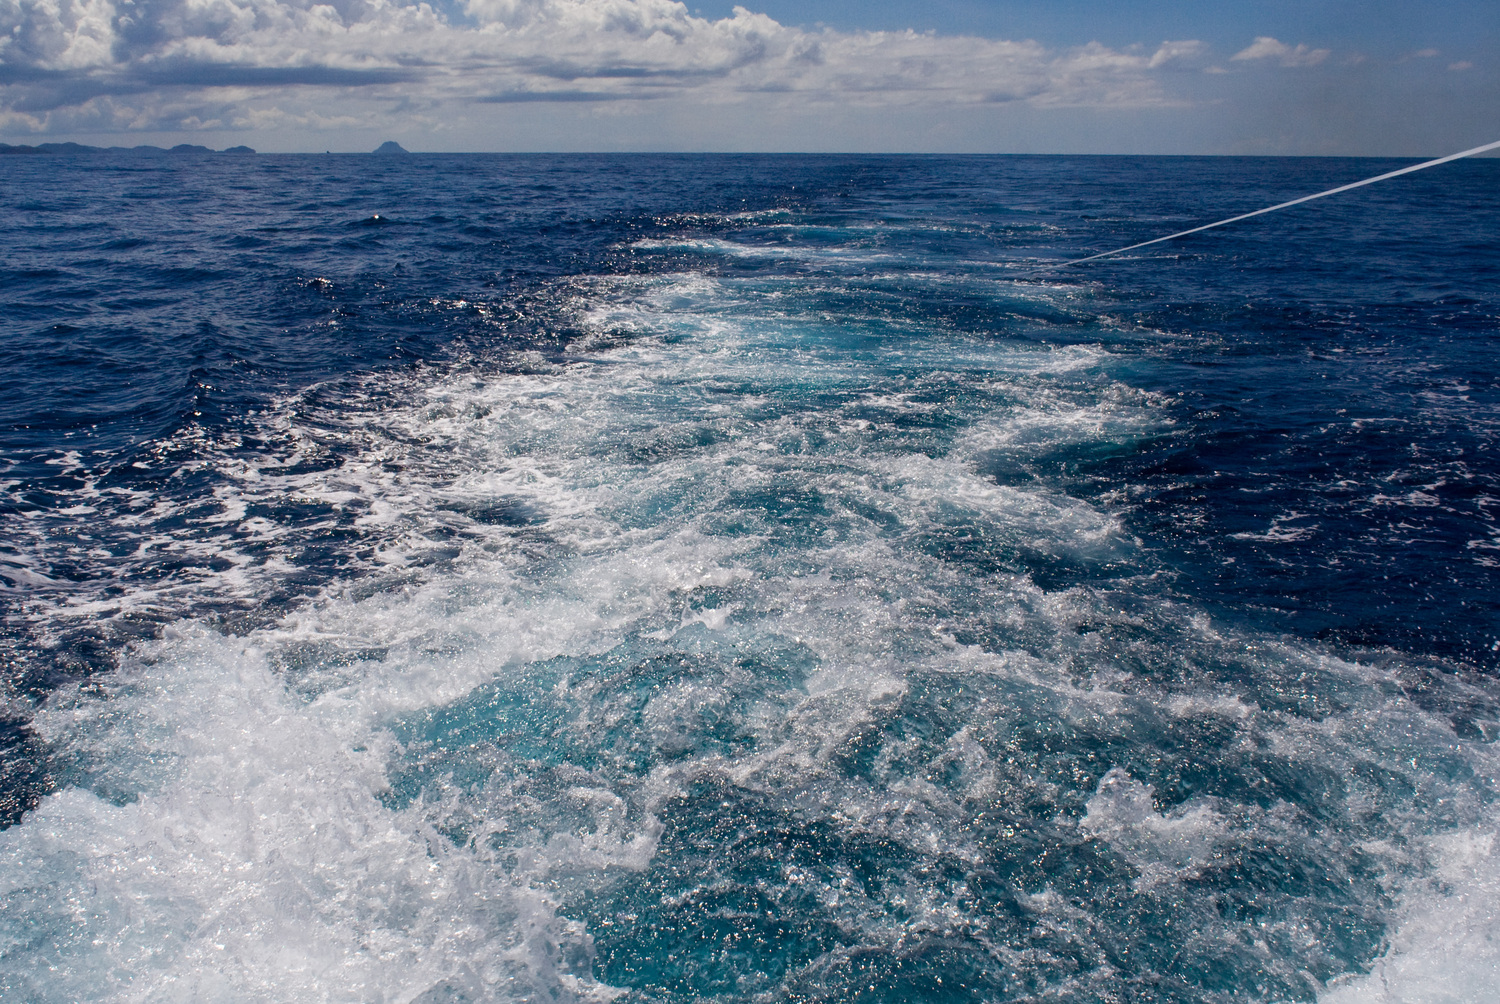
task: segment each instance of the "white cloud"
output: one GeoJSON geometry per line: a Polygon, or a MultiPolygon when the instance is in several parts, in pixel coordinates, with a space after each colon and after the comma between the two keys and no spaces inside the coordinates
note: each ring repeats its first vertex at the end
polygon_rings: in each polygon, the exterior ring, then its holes
{"type": "Polygon", "coordinates": [[[1252,44],[1230,58],[1237,61],[1273,60],[1286,67],[1314,66],[1323,62],[1332,52],[1327,49],[1310,49],[1306,44],[1299,44],[1294,48],[1272,37],[1262,36],[1256,38],[1252,44]]]}
{"type": "Polygon", "coordinates": [[[1204,49],[1195,41],[1165,42],[1153,53],[1094,45],[1055,50],[1034,43],[907,32],[842,32],[791,28],[739,6],[728,19],[701,19],[675,0],[461,0],[451,16],[428,4],[377,0],[0,0],[0,128],[42,131],[127,129],[248,128],[267,117],[378,121],[381,108],[440,122],[444,106],[539,102],[606,103],[689,97],[699,105],[759,101],[878,106],[1025,104],[1038,107],[1144,107],[1177,103],[1162,87],[1156,71],[1196,64],[1204,49]]]}
{"type": "Polygon", "coordinates": [[[1194,40],[1185,41],[1163,41],[1147,63],[1151,69],[1173,64],[1198,63],[1206,54],[1206,48],[1202,42],[1194,40]]]}
{"type": "Polygon", "coordinates": [[[1398,63],[1405,63],[1419,59],[1428,59],[1437,57],[1440,53],[1438,49],[1434,48],[1423,48],[1423,49],[1412,51],[1401,56],[1395,61],[1398,63]]]}
{"type": "Polygon", "coordinates": [[[1458,61],[1448,65],[1449,71],[1461,72],[1473,69],[1474,65],[1471,61],[1458,61]]]}

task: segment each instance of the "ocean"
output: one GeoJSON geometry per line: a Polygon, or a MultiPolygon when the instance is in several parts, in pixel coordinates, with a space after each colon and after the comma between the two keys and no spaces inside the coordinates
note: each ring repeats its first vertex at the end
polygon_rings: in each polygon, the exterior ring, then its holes
{"type": "Polygon", "coordinates": [[[1500,984],[1500,245],[1500,160],[1465,161],[1081,267],[1062,263],[1389,170],[1401,161],[1302,158],[572,155],[319,156],[95,153],[0,160],[0,701],[0,999],[23,1002],[734,1002],[1480,1002],[1500,984]]]}

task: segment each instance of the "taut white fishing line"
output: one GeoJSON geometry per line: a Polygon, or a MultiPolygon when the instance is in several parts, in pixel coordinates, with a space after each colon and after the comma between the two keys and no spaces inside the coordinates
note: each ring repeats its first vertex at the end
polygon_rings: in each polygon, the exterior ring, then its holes
{"type": "Polygon", "coordinates": [[[1410,173],[1500,148],[1500,140],[1490,143],[1327,190],[1169,235],[1062,263],[1066,265],[1075,265],[1186,236],[1297,205],[1410,173]]]}

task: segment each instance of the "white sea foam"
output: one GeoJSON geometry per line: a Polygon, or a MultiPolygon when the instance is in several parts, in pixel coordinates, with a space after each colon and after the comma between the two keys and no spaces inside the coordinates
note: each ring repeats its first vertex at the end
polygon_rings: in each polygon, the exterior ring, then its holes
{"type": "Polygon", "coordinates": [[[1203,803],[1180,806],[1165,816],[1154,808],[1152,787],[1137,781],[1120,768],[1113,768],[1100,780],[1097,793],[1087,802],[1088,812],[1080,824],[1083,830],[1109,843],[1128,858],[1141,872],[1133,883],[1137,888],[1196,876],[1212,860],[1215,844],[1224,840],[1226,821],[1212,806],[1203,803]]]}
{"type": "MultiPolygon", "coordinates": [[[[1214,861],[1271,843],[1321,866],[1338,855],[1296,809],[1198,797],[1158,811],[1149,784],[1120,764],[1081,762],[1070,776],[1021,752],[1014,737],[1030,729],[1085,732],[1113,750],[1183,727],[1220,729],[1276,764],[1441,788],[1446,766],[1418,767],[1432,756],[1483,769],[1489,752],[1453,751],[1449,723],[1401,698],[1386,671],[1230,630],[1161,598],[1134,612],[1090,586],[1041,588],[1022,571],[967,562],[963,548],[979,537],[985,556],[1025,549],[1089,570],[1133,555],[1117,515],[1037,478],[1002,484],[984,472],[991,453],[1129,443],[1171,430],[1160,400],[1122,385],[1099,349],[1020,347],[861,323],[802,305],[786,283],[680,275],[581,281],[567,293],[567,316],[587,333],[567,362],[421,378],[375,377],[326,406],[309,392],[267,409],[265,456],[234,454],[214,495],[189,505],[143,493],[117,516],[145,551],[169,547],[227,565],[108,596],[83,590],[37,616],[164,609],[184,593],[256,601],[272,592],[317,531],[349,532],[343,575],[236,639],[183,621],[162,640],[134,647],[115,676],[52,698],[33,722],[69,785],[0,838],[0,988],[25,1000],[439,1001],[608,998],[617,991],[594,980],[592,931],[565,904],[580,888],[600,897],[653,867],[671,820],[665,808],[722,779],[783,818],[822,821],[915,861],[884,887],[790,862],[765,883],[790,901],[803,894],[864,950],[991,933],[964,883],[928,884],[924,861],[979,866],[1031,799],[1067,806],[1049,822],[1055,847],[1092,841],[1124,861],[1135,896],[1186,896],[1214,861]],[[893,711],[945,680],[964,681],[980,709],[927,750],[921,728],[891,729],[893,711]],[[525,744],[549,700],[559,709],[544,752],[525,744]],[[509,688],[531,688],[524,715],[483,702],[509,688]],[[1307,718],[1282,710],[1291,697],[1327,703],[1307,718]],[[1101,628],[1151,638],[1110,649],[1101,628]],[[638,754],[650,764],[636,773],[607,765],[638,754]],[[762,656],[784,679],[735,661],[762,656]],[[197,535],[164,532],[165,520],[187,520],[197,535]],[[288,497],[321,515],[300,521],[288,497]],[[1267,679],[1261,700],[1242,680],[1267,679]]],[[[1474,905],[1493,889],[1481,805],[1455,790],[1450,811],[1473,835],[1442,843],[1399,807],[1389,811],[1393,840],[1429,840],[1440,860],[1471,861],[1446,881],[1471,899],[1399,880],[1409,919],[1382,971],[1419,973],[1435,931],[1466,922],[1487,937],[1474,905]]],[[[1088,940],[1087,906],[1048,887],[1017,900],[1039,928],[1074,945],[1088,940]]],[[[655,898],[688,909],[708,892],[696,878],[655,898]]],[[[1355,779],[1347,805],[1383,794],[1355,779]]],[[[1405,852],[1371,850],[1394,870],[1405,852]]],[[[1216,919],[1204,941],[1237,933],[1216,919]]]]}
{"type": "Polygon", "coordinates": [[[1460,830],[1427,839],[1426,844],[1434,865],[1430,880],[1409,890],[1387,953],[1372,964],[1369,974],[1340,980],[1318,998],[1320,1004],[1478,1004],[1500,998],[1500,872],[1500,843],[1494,830],[1460,830]]]}
{"type": "Polygon", "coordinates": [[[506,990],[519,998],[531,988],[599,995],[587,969],[587,936],[556,917],[544,895],[506,884],[460,853],[413,813],[392,812],[381,803],[385,747],[345,699],[299,703],[270,672],[264,654],[245,645],[197,632],[154,647],[150,661],[127,668],[109,682],[108,700],[87,696],[55,701],[35,722],[44,736],[77,760],[89,786],[54,794],[22,825],[0,836],[0,895],[6,903],[0,985],[13,999],[33,1001],[448,1001],[506,990]]]}
{"type": "MultiPolygon", "coordinates": [[[[418,390],[409,406],[342,417],[339,435],[368,444],[330,469],[294,474],[328,432],[302,428],[291,399],[267,411],[286,449],[227,467],[228,480],[195,509],[139,492],[120,520],[141,527],[140,548],[210,555],[232,566],[209,579],[213,592],[254,598],[287,567],[243,552],[246,545],[296,537],[292,530],[253,512],[288,496],[341,513],[372,542],[370,567],[410,567],[431,549],[430,529],[457,525],[465,532],[455,570],[347,602],[335,594],[237,642],[195,629],[139,651],[98,694],[55,695],[33,727],[74,771],[69,786],[0,839],[12,945],[28,929],[47,948],[6,957],[6,987],[41,1000],[433,1000],[542,985],[585,995],[606,992],[563,956],[587,957],[587,942],[522,875],[502,879],[481,859],[439,837],[420,808],[393,811],[382,802],[390,716],[454,701],[500,673],[562,654],[606,651],[630,631],[728,630],[742,616],[772,617],[787,636],[806,636],[821,654],[826,679],[815,692],[891,693],[864,678],[899,680],[886,634],[899,630],[903,602],[882,596],[864,563],[886,558],[889,547],[845,529],[822,552],[853,580],[788,573],[746,556],[766,535],[712,533],[719,498],[802,489],[884,504],[915,528],[956,507],[1022,525],[1023,536],[1065,536],[1057,521],[1082,520],[1086,537],[1110,534],[1108,521],[1060,497],[1049,501],[983,484],[961,453],[950,460],[888,458],[872,437],[833,415],[841,439],[833,465],[798,456],[829,420],[777,409],[773,388],[804,373],[808,354],[775,335],[684,308],[734,297],[700,276],[648,283],[636,304],[585,300],[587,325],[631,329],[646,340],[595,354],[585,367],[483,380],[467,374],[418,390]],[[521,499],[541,521],[532,543],[465,517],[462,504],[521,499]],[[355,655],[276,676],[270,654],[307,643],[355,655]],[[767,580],[756,600],[695,607],[694,595],[767,580]],[[184,516],[207,531],[194,539],[152,532],[154,523],[184,516]],[[724,380],[765,386],[728,408],[716,400],[724,380]],[[616,451],[643,444],[659,453],[648,469],[616,451]],[[692,350],[668,350],[661,333],[692,333],[692,350]]],[[[650,858],[650,820],[627,838],[553,836],[529,858],[537,876],[568,866],[606,868],[650,858]]],[[[105,598],[72,597],[46,615],[135,612],[165,603],[167,593],[204,590],[206,575],[105,598]]],[[[855,391],[850,401],[898,415],[927,405],[867,388],[879,380],[856,366],[820,367],[818,381],[855,391]]],[[[686,692],[656,710],[665,728],[705,697],[686,692]]]]}

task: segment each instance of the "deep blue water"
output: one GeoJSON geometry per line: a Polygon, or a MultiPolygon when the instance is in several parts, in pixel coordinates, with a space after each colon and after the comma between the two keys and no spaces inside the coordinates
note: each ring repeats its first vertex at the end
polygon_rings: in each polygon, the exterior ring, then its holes
{"type": "Polygon", "coordinates": [[[1393,1001],[1441,986],[1461,1001],[1496,972],[1492,930],[1463,911],[1494,899],[1500,647],[1500,161],[1464,161],[1084,267],[1060,263],[1391,169],[1396,161],[1263,158],[571,156],[92,156],[0,161],[0,618],[0,822],[0,996],[19,1000],[448,1001],[611,999],[649,1001],[1291,1001],[1358,992],[1373,969],[1393,1001]],[[1432,961],[1470,937],[1469,968],[1432,961]]]}

